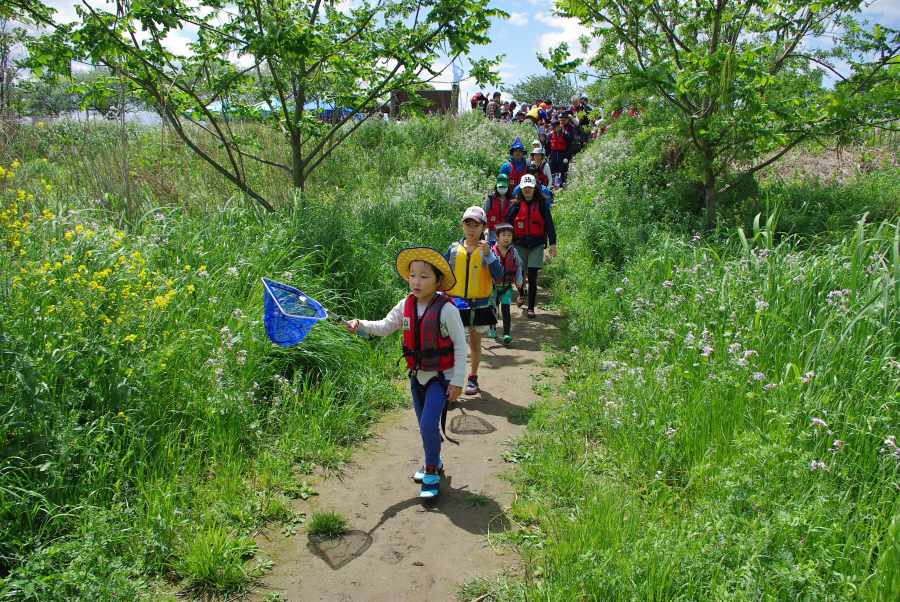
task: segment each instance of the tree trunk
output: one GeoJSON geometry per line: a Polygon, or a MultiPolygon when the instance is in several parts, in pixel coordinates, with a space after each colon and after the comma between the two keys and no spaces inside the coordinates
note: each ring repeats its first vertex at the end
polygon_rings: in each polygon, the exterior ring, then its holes
{"type": "Polygon", "coordinates": [[[295,136],[291,136],[291,169],[292,183],[295,188],[299,188],[301,192],[301,200],[302,208],[306,209],[306,200],[304,192],[305,180],[303,174],[305,166],[303,162],[302,147],[299,139],[295,136]]]}
{"type": "Polygon", "coordinates": [[[715,226],[716,218],[717,191],[716,186],[716,180],[711,162],[708,162],[704,168],[704,192],[707,215],[707,228],[711,229],[715,226]]]}

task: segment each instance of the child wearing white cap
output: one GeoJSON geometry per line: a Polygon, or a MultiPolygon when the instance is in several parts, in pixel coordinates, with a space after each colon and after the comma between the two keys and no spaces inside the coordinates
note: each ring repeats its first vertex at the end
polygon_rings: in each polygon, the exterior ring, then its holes
{"type": "Polygon", "coordinates": [[[451,244],[446,256],[456,279],[456,285],[447,292],[460,310],[460,316],[464,326],[469,334],[469,346],[472,365],[464,391],[465,395],[475,395],[479,391],[477,377],[482,354],[481,341],[483,334],[493,329],[497,322],[491,303],[493,281],[501,279],[504,273],[503,268],[486,238],[487,217],[482,207],[472,206],[465,211],[462,220],[463,238],[451,244]]]}
{"type": "MultiPolygon", "coordinates": [[[[544,267],[544,247],[549,241],[549,250],[551,257],[556,257],[556,233],[551,211],[538,185],[537,179],[533,175],[527,174],[521,180],[519,192],[508,212],[505,221],[512,224],[514,233],[513,243],[526,269],[527,309],[526,314],[528,318],[535,318],[535,308],[538,271],[544,267]]],[[[520,308],[525,303],[526,295],[520,293],[517,304],[520,308]]]]}

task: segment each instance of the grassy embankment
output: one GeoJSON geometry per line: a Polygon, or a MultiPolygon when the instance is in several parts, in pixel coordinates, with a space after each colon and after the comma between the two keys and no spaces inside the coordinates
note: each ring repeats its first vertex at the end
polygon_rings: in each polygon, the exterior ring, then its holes
{"type": "MultiPolygon", "coordinates": [[[[59,122],[7,128],[0,152],[0,308],[0,598],[23,600],[54,599],[129,600],[173,582],[178,588],[223,592],[240,590],[265,569],[256,559],[250,535],[263,523],[302,521],[289,510],[288,498],[309,494],[303,477],[317,465],[337,470],[378,414],[408,397],[390,381],[403,373],[392,364],[398,354],[395,337],[370,344],[347,335],[337,325],[319,324],[297,348],[279,348],[268,342],[262,326],[262,275],[293,284],[336,311],[358,317],[380,318],[405,292],[392,266],[397,249],[415,243],[443,248],[458,234],[458,213],[486,193],[514,134],[526,129],[486,123],[472,115],[463,120],[435,119],[400,124],[368,123],[315,175],[303,209],[284,172],[250,172],[256,187],[279,203],[279,214],[268,215],[245,203],[220,177],[157,128],[59,122]]],[[[286,148],[267,130],[248,128],[264,157],[282,160],[286,148]]]]}
{"type": "Polygon", "coordinates": [[[547,268],[556,300],[566,315],[565,381],[556,397],[534,406],[526,435],[508,459],[519,462],[513,516],[531,528],[510,537],[524,551],[527,569],[524,581],[482,580],[464,586],[471,597],[493,591],[492,600],[900,600],[900,231],[900,174],[895,167],[861,176],[840,186],[808,181],[769,181],[723,203],[724,223],[735,225],[704,236],[690,230],[698,218],[679,211],[696,201],[696,184],[632,153],[625,139],[609,138],[585,151],[555,214],[561,238],[559,259],[547,268]],[[769,208],[755,228],[752,218],[769,208]]]}

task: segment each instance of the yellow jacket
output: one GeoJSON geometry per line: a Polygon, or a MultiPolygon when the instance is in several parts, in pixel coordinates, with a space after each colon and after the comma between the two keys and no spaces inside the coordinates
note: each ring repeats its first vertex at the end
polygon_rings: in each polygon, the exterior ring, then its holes
{"type": "Polygon", "coordinates": [[[480,247],[475,249],[471,254],[457,241],[451,244],[447,258],[453,270],[456,281],[455,286],[446,293],[448,296],[466,299],[480,299],[489,297],[492,291],[493,279],[486,260],[483,256],[480,247]]]}

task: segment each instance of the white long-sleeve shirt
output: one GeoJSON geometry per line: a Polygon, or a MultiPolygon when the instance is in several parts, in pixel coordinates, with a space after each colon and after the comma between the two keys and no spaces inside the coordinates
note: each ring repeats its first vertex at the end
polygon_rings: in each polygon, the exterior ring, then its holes
{"type": "MultiPolygon", "coordinates": [[[[466,358],[467,350],[464,330],[458,308],[451,302],[443,304],[440,315],[440,331],[442,336],[450,338],[453,344],[454,365],[450,377],[450,384],[461,387],[465,385],[466,375],[466,358]]],[[[368,334],[379,336],[384,336],[399,330],[403,324],[403,316],[406,297],[393,307],[384,319],[376,321],[359,320],[359,327],[368,334]]],[[[417,374],[418,381],[424,385],[433,377],[437,375],[438,371],[427,371],[419,370],[417,374]]],[[[427,307],[417,303],[417,315],[421,317],[427,307]]]]}

